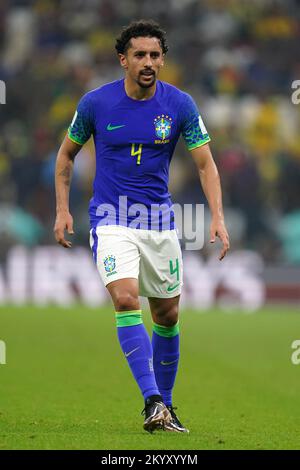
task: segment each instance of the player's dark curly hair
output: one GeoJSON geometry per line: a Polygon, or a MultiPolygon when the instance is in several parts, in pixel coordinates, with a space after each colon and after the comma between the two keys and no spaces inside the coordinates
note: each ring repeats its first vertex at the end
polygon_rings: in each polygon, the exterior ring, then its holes
{"type": "Polygon", "coordinates": [[[115,48],[117,53],[124,54],[126,53],[130,45],[130,39],[140,37],[155,37],[159,39],[163,54],[167,54],[168,48],[166,41],[166,33],[160,28],[159,24],[151,20],[140,20],[131,22],[129,26],[124,27],[120,35],[116,40],[115,48]]]}

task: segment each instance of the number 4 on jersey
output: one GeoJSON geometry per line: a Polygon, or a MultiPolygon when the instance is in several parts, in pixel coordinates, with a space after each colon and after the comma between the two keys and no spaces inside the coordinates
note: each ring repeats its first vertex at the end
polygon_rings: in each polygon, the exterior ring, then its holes
{"type": "Polygon", "coordinates": [[[137,156],[137,160],[136,163],[138,165],[140,165],[141,161],[142,149],[142,145],[144,144],[139,144],[138,148],[139,149],[135,150],[135,143],[132,143],[131,152],[131,156],[137,156]]]}

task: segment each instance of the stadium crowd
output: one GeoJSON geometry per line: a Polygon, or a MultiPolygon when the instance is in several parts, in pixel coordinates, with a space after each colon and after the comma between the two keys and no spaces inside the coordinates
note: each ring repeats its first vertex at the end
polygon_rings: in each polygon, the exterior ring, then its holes
{"type": "MultiPolygon", "coordinates": [[[[270,263],[300,264],[300,106],[292,103],[292,82],[300,78],[300,1],[242,0],[138,0],[52,0],[2,0],[0,6],[0,79],[6,83],[6,105],[0,105],[0,214],[1,258],[5,255],[7,247],[17,242],[29,245],[54,243],[52,231],[55,214],[54,181],[54,167],[57,150],[75,111],[78,100],[86,91],[123,76],[114,48],[115,38],[121,28],[133,19],[152,18],[159,21],[168,34],[169,51],[166,66],[160,78],[190,93],[198,104],[212,140],[211,146],[222,180],[225,212],[233,246],[255,249],[270,263]]],[[[94,149],[91,140],[77,157],[71,192],[71,211],[75,220],[76,242],[87,244],[89,227],[87,212],[94,170],[94,149]]],[[[205,202],[193,163],[181,141],[175,152],[171,170],[171,192],[175,203],[205,202]]]]}

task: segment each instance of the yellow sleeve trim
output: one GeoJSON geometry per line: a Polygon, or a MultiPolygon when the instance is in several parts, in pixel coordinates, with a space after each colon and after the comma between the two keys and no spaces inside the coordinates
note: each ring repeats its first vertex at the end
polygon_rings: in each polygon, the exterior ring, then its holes
{"type": "Polygon", "coordinates": [[[209,137],[204,141],[202,141],[198,143],[193,145],[194,146],[188,147],[188,149],[189,151],[202,146],[210,142],[211,140],[211,138],[209,137]]]}

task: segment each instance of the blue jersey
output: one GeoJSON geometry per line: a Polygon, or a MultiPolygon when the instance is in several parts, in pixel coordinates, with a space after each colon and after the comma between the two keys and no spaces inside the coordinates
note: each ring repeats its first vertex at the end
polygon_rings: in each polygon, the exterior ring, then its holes
{"type": "Polygon", "coordinates": [[[172,213],[172,203],[168,189],[169,167],[176,144],[181,133],[189,150],[207,143],[210,139],[195,103],[191,96],[171,85],[158,80],[154,96],[146,100],[135,100],[125,93],[124,78],[107,84],[84,95],[80,101],[67,135],[71,140],[82,145],[93,135],[96,153],[96,172],[93,187],[93,197],[90,202],[90,221],[92,229],[98,225],[118,224],[136,228],[157,229],[174,228],[174,217],[172,213]]]}

